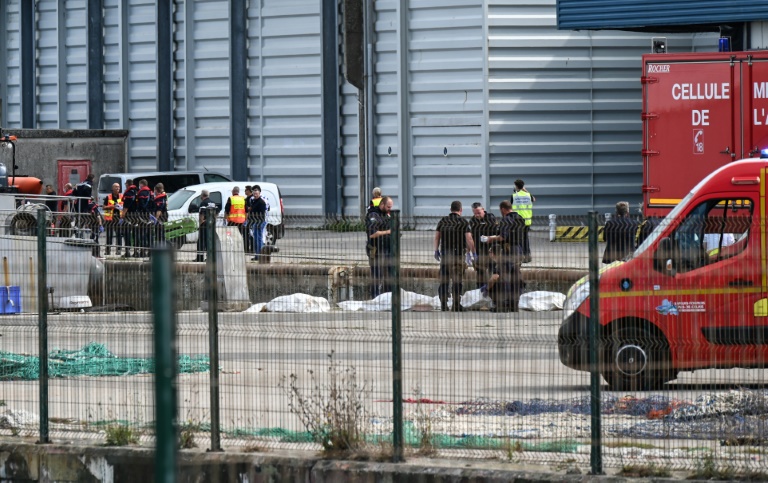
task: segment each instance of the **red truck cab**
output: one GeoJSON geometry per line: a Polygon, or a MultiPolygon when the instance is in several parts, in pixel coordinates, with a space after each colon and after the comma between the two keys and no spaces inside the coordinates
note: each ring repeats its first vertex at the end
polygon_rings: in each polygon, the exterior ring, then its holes
{"type": "MultiPolygon", "coordinates": [[[[658,388],[676,377],[679,372],[710,368],[765,367],[768,362],[768,249],[766,241],[766,179],[768,175],[768,159],[747,159],[728,164],[714,171],[690,191],[627,260],[603,267],[599,277],[599,338],[600,372],[612,388],[618,390],[644,390],[658,388]]],[[[564,320],[558,335],[558,346],[561,362],[571,368],[588,372],[589,281],[585,276],[570,289],[565,304],[564,320]]]]}

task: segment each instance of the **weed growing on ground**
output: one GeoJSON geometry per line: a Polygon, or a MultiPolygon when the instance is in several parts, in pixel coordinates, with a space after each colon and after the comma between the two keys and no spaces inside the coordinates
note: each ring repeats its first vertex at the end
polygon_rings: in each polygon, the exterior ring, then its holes
{"type": "Polygon", "coordinates": [[[105,428],[106,436],[106,446],[124,446],[138,443],[139,439],[139,433],[127,425],[121,424],[112,424],[114,425],[109,425],[105,428]]]}
{"type": "Polygon", "coordinates": [[[347,456],[361,450],[365,443],[365,435],[368,422],[367,412],[363,402],[370,395],[371,389],[364,383],[358,383],[356,370],[353,366],[343,369],[334,358],[332,350],[328,355],[327,383],[321,383],[314,371],[309,370],[309,390],[301,385],[299,377],[295,374],[282,378],[278,386],[289,399],[288,408],[300,421],[316,443],[320,445],[327,456],[347,456]]]}
{"type": "Polygon", "coordinates": [[[417,402],[414,418],[415,428],[417,432],[418,440],[418,449],[415,453],[420,456],[432,456],[436,454],[432,424],[432,414],[422,401],[423,394],[419,385],[413,391],[414,398],[417,402]]]}
{"type": "Polygon", "coordinates": [[[199,432],[201,428],[201,423],[194,421],[188,421],[179,428],[179,447],[182,449],[188,449],[195,448],[198,446],[195,440],[195,433],[199,432]]]}
{"type": "Polygon", "coordinates": [[[667,477],[671,476],[670,468],[656,465],[652,463],[648,465],[626,465],[622,467],[618,474],[618,475],[626,477],[642,478],[657,477],[667,477]]]}

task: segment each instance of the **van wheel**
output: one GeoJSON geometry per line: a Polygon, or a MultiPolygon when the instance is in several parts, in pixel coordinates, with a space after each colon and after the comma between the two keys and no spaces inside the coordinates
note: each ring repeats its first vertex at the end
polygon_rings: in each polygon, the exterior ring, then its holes
{"type": "Polygon", "coordinates": [[[643,391],[663,388],[662,385],[675,377],[670,367],[670,353],[667,341],[662,337],[657,336],[649,328],[632,326],[623,328],[611,334],[606,342],[605,359],[604,366],[601,371],[604,378],[608,383],[612,390],[623,391],[643,391]]]}
{"type": "Polygon", "coordinates": [[[267,225],[266,231],[266,235],[265,246],[274,246],[276,243],[277,239],[275,231],[275,228],[271,225],[267,225]]]}

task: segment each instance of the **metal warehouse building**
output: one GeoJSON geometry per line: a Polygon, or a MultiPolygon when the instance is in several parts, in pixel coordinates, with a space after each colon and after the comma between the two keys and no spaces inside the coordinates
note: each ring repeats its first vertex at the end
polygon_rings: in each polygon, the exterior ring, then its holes
{"type": "MultiPolygon", "coordinates": [[[[619,199],[641,202],[641,54],[650,52],[652,36],[666,36],[669,52],[716,50],[719,36],[712,17],[701,20],[708,28],[659,35],[649,31],[665,23],[621,24],[613,12],[624,12],[627,19],[672,17],[661,6],[678,3],[703,16],[708,12],[696,5],[716,2],[663,2],[515,0],[362,0],[362,29],[350,28],[361,1],[329,0],[0,0],[0,124],[7,129],[128,129],[128,170],[205,168],[230,174],[239,180],[264,180],[280,184],[288,213],[356,215],[373,186],[381,186],[406,215],[427,216],[446,213],[451,200],[480,201],[494,205],[510,195],[514,179],[523,178],[537,198],[536,214],[582,214],[593,207],[606,212],[619,199]],[[343,62],[355,38],[361,38],[364,76],[357,89],[344,78],[355,74],[343,62]],[[637,13],[612,6],[641,4],[637,13]],[[634,29],[638,32],[592,29],[634,29]]],[[[759,18],[746,10],[728,22],[759,18]]]]}

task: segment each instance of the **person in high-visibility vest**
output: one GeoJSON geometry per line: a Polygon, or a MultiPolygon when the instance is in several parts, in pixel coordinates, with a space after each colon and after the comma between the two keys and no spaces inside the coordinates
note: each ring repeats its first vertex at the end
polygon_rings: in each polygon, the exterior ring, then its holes
{"type": "Polygon", "coordinates": [[[514,182],[515,186],[515,190],[512,195],[510,200],[512,205],[512,209],[520,215],[525,221],[525,225],[523,241],[523,263],[528,263],[532,260],[531,255],[529,237],[529,233],[532,222],[532,216],[533,202],[535,202],[535,197],[524,188],[524,180],[518,179],[514,182]]]}
{"type": "Polygon", "coordinates": [[[239,186],[235,186],[232,191],[232,196],[227,201],[225,208],[225,214],[228,226],[237,226],[245,241],[245,235],[244,230],[246,219],[246,201],[244,197],[239,195],[240,191],[239,186]]]}
{"type": "Polygon", "coordinates": [[[119,224],[121,217],[120,213],[123,207],[123,199],[120,190],[121,187],[119,183],[112,184],[112,192],[104,198],[103,207],[103,215],[106,227],[106,246],[105,255],[110,255],[113,239],[116,238],[116,254],[120,255],[123,243],[123,236],[119,224]]]}
{"type": "Polygon", "coordinates": [[[382,189],[376,186],[372,191],[373,198],[369,202],[368,210],[378,208],[382,198],[382,189]]]}

